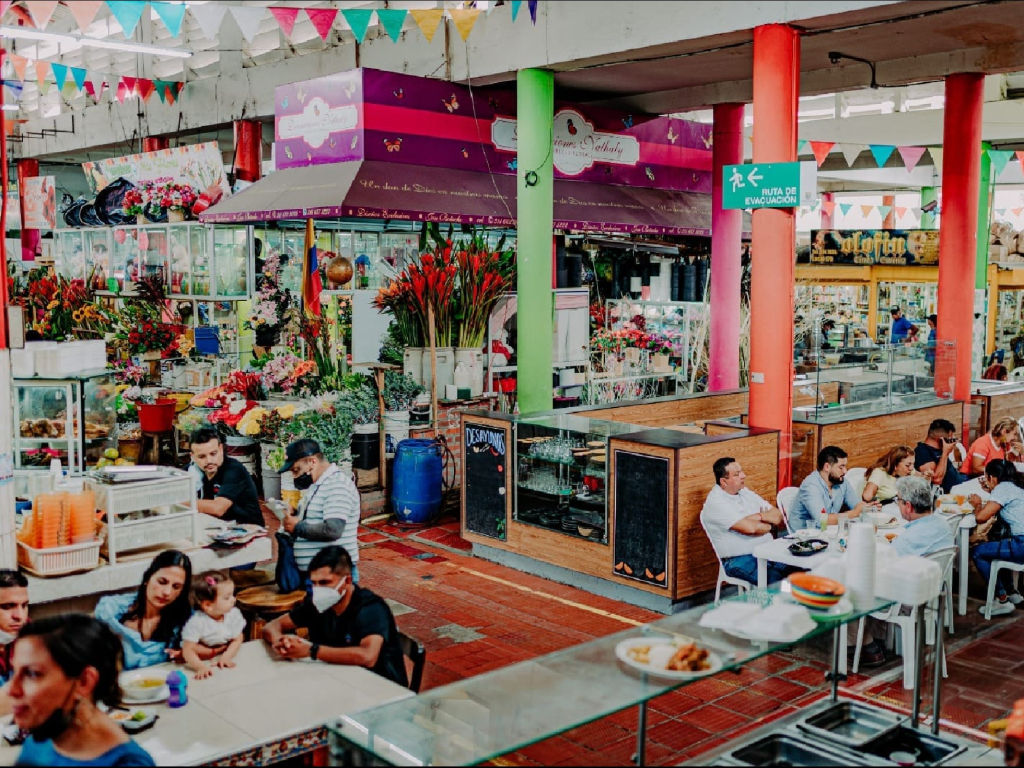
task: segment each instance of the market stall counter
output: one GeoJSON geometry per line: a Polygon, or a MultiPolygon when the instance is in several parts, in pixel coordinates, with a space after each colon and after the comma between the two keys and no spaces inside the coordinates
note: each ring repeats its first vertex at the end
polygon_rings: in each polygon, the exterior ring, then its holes
{"type": "Polygon", "coordinates": [[[708,493],[714,484],[713,463],[724,455],[736,458],[747,468],[747,485],[765,498],[774,498],[778,450],[778,432],[748,428],[713,437],[670,428],[659,429],[559,412],[517,417],[491,412],[471,412],[461,415],[463,436],[461,534],[473,544],[473,554],[527,572],[667,614],[715,587],[719,564],[698,518],[708,493]]]}
{"type": "MultiPolygon", "coordinates": [[[[325,725],[343,714],[411,697],[410,691],[364,668],[311,661],[286,661],[275,659],[261,640],[244,643],[235,659],[236,668],[218,670],[212,677],[202,680],[189,679],[187,706],[172,709],[162,702],[140,707],[159,716],[152,727],[133,736],[139,745],[149,752],[157,765],[270,765],[314,750],[328,743],[325,725]]],[[[5,743],[0,748],[0,765],[14,765],[20,750],[5,743]]],[[[175,665],[167,664],[146,668],[145,672],[163,680],[175,665]]]]}
{"type": "Polygon", "coordinates": [[[989,431],[997,423],[1006,417],[1017,421],[1024,417],[1024,384],[1017,382],[1004,382],[983,380],[972,382],[971,389],[972,418],[970,427],[971,433],[969,437],[972,442],[989,431]]]}

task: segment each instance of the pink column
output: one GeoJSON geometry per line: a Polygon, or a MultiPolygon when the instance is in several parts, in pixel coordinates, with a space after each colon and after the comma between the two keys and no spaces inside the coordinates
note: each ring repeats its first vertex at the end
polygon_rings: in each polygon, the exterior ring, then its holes
{"type": "Polygon", "coordinates": [[[710,325],[708,390],[715,391],[734,389],[739,386],[739,357],[741,298],[740,293],[742,269],[741,260],[742,210],[722,210],[723,166],[743,163],[743,130],[744,104],[719,104],[714,106],[713,129],[712,231],[710,295],[711,321],[710,325]]]}

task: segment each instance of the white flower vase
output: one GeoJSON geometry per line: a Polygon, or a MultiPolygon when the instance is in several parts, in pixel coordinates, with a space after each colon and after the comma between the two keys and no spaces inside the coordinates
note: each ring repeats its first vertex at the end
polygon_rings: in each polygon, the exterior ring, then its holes
{"type": "Polygon", "coordinates": [[[404,352],[403,359],[403,373],[411,377],[419,384],[424,384],[423,379],[423,363],[424,349],[421,347],[407,347],[404,352]]]}
{"type": "MultiPolygon", "coordinates": [[[[437,380],[436,385],[439,398],[444,395],[445,386],[454,383],[455,356],[453,347],[440,347],[435,350],[437,380]]],[[[423,386],[429,391],[432,382],[431,357],[429,348],[425,348],[422,357],[423,386]]]]}
{"type": "Polygon", "coordinates": [[[630,347],[625,350],[625,360],[628,365],[638,365],[640,361],[641,353],[640,349],[631,347],[630,347]]]}

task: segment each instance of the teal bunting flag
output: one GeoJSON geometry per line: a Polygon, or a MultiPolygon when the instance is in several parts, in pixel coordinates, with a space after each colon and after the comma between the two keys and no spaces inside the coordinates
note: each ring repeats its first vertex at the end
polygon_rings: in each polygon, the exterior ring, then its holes
{"type": "Polygon", "coordinates": [[[68,73],[68,68],[67,66],[55,63],[51,63],[51,68],[58,90],[63,89],[68,73]]]}
{"type": "Polygon", "coordinates": [[[185,3],[167,2],[150,2],[153,8],[173,37],[179,37],[186,9],[185,3]]]}
{"type": "Polygon", "coordinates": [[[798,139],[797,148],[799,154],[803,152],[808,145],[808,140],[802,139],[798,139]]]}
{"type": "Polygon", "coordinates": [[[1014,154],[1014,152],[1009,150],[1003,150],[987,149],[993,168],[993,178],[998,178],[1014,154]]]}
{"type": "Polygon", "coordinates": [[[147,4],[144,0],[107,0],[107,4],[112,14],[120,25],[126,38],[131,38],[139,22],[147,4]]]}
{"type": "Polygon", "coordinates": [[[72,67],[70,70],[76,86],[80,91],[84,88],[87,76],[87,72],[84,68],[72,67]]]}
{"type": "Polygon", "coordinates": [[[522,0],[512,0],[511,5],[512,18],[513,24],[516,20],[522,3],[522,0]]]}
{"type": "Polygon", "coordinates": [[[879,205],[878,210],[881,215],[883,222],[892,210],[894,206],[886,205],[879,205]]]}
{"type": "Polygon", "coordinates": [[[852,204],[840,203],[838,205],[843,216],[848,215],[852,208],[852,204]]]}
{"type": "Polygon", "coordinates": [[[896,148],[894,145],[877,145],[871,144],[869,148],[879,168],[884,167],[886,163],[896,148]]]}
{"type": "Polygon", "coordinates": [[[154,83],[155,90],[162,103],[166,103],[166,90],[168,85],[170,85],[171,81],[161,80],[155,80],[154,83]]]}
{"type": "Polygon", "coordinates": [[[377,9],[376,13],[379,22],[393,42],[399,41],[402,30],[408,11],[404,9],[377,9]]]}
{"type": "Polygon", "coordinates": [[[365,39],[374,11],[373,9],[349,9],[340,11],[350,27],[356,39],[357,43],[362,44],[365,39]]]}

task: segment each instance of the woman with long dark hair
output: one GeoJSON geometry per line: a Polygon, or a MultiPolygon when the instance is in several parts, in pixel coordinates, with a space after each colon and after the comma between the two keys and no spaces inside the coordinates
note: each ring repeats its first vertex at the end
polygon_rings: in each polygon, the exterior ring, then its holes
{"type": "Polygon", "coordinates": [[[907,446],[899,445],[888,450],[868,468],[865,475],[866,480],[862,495],[862,499],[867,502],[878,501],[884,503],[892,501],[897,495],[895,484],[898,478],[912,475],[914,471],[914,450],[907,446]]]}
{"type": "Polygon", "coordinates": [[[166,550],[155,557],[145,572],[137,593],[102,597],[95,610],[95,617],[105,623],[121,638],[124,649],[124,665],[126,669],[149,666],[180,658],[180,631],[191,615],[189,587],[192,577],[192,566],[188,557],[178,550],[166,550]]]}
{"type": "Polygon", "coordinates": [[[18,765],[55,766],[153,766],[153,758],[125,734],[122,728],[99,709],[97,705],[117,706],[120,702],[118,679],[122,649],[118,637],[106,625],[84,614],[68,614],[42,618],[23,627],[13,645],[13,675],[6,689],[12,701],[15,725],[30,733],[17,760],[18,765]]]}
{"type": "MultiPolygon", "coordinates": [[[[971,551],[972,560],[986,584],[990,578],[992,561],[1003,560],[1024,564],[1024,478],[1011,461],[996,458],[985,465],[985,474],[990,490],[990,499],[983,503],[977,495],[972,495],[969,500],[974,509],[978,524],[985,523],[997,515],[1004,526],[995,525],[992,531],[1003,528],[996,536],[990,535],[990,540],[975,546],[971,551]]],[[[1016,606],[1024,602],[1024,598],[1016,592],[1009,572],[1001,571],[996,588],[997,601],[992,608],[992,615],[1012,614],[1016,606]]]]}

